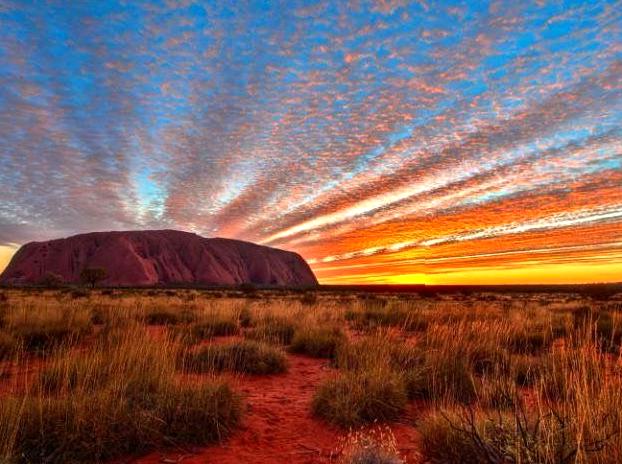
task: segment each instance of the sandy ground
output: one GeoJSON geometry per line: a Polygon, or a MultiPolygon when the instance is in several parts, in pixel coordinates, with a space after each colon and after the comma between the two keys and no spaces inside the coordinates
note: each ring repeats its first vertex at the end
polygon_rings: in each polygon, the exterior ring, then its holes
{"type": "MultiPolygon", "coordinates": [[[[241,426],[223,443],[186,452],[155,452],[144,457],[122,462],[137,464],[175,463],[194,464],[216,463],[221,464],[274,464],[278,463],[297,464],[324,463],[337,462],[345,431],[328,425],[312,416],[310,410],[313,394],[320,382],[332,373],[326,361],[289,354],[290,367],[288,373],[268,376],[240,376],[235,379],[237,389],[246,396],[247,410],[241,426]]],[[[410,463],[418,462],[415,447],[418,433],[410,423],[415,412],[412,407],[403,418],[404,423],[391,425],[403,457],[410,463]]]]}

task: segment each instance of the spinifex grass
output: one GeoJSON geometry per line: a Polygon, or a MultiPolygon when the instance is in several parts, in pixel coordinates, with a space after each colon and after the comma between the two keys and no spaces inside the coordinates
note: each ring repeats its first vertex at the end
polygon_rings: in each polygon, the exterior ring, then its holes
{"type": "MultiPolygon", "coordinates": [[[[239,292],[191,290],[88,292],[76,300],[67,292],[10,292],[1,306],[0,341],[0,377],[5,371],[0,391],[0,461],[43,462],[98,462],[130,452],[217,440],[239,421],[240,400],[216,375],[221,371],[267,374],[286,370],[288,351],[330,359],[314,361],[331,370],[317,386],[310,408],[319,418],[346,427],[376,421],[410,421],[403,413],[412,400],[418,413],[411,425],[419,430],[422,442],[411,443],[431,462],[548,463],[612,464],[622,462],[622,385],[619,354],[621,319],[614,302],[595,302],[571,296],[504,296],[478,295],[416,299],[393,295],[359,298],[354,295],[320,293],[301,302],[301,295],[255,290],[250,300],[239,299],[239,292]],[[242,342],[212,340],[213,336],[239,333],[242,342]],[[15,366],[24,370],[23,378],[12,373],[15,366]]],[[[382,454],[362,450],[356,457],[375,459],[382,454]]]]}
{"type": "Polygon", "coordinates": [[[253,374],[272,374],[285,372],[289,366],[284,352],[267,344],[247,340],[239,342],[222,345],[211,345],[205,346],[194,352],[187,353],[182,361],[184,368],[191,372],[218,372],[227,370],[235,372],[253,374]]]}
{"type": "Polygon", "coordinates": [[[0,424],[12,424],[9,430],[2,426],[0,440],[6,460],[21,462],[83,463],[101,462],[114,457],[164,446],[205,443],[223,438],[237,423],[241,413],[241,401],[227,384],[218,379],[206,380],[199,383],[180,382],[175,369],[177,350],[168,337],[154,340],[138,325],[128,324],[127,328],[114,331],[100,337],[85,351],[77,351],[68,346],[59,346],[50,356],[47,365],[28,391],[3,397],[0,412],[0,424]]]}

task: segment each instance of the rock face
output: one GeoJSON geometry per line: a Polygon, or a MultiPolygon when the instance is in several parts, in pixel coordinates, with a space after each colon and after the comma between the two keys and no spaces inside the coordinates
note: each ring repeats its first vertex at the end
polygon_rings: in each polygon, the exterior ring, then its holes
{"type": "Polygon", "coordinates": [[[192,233],[170,230],[155,230],[151,231],[96,232],[43,242],[31,242],[21,247],[0,277],[0,284],[17,285],[38,284],[49,272],[60,275],[66,283],[80,282],[80,272],[85,268],[105,268],[109,277],[100,284],[111,286],[146,286],[171,284],[232,285],[248,283],[273,286],[317,286],[317,280],[305,260],[295,253],[236,240],[217,238],[205,238],[192,233]]]}

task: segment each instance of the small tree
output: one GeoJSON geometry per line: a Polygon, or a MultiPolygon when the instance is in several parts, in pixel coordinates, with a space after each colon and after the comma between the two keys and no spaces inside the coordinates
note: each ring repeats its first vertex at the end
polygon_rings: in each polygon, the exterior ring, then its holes
{"type": "Polygon", "coordinates": [[[103,268],[86,268],[81,271],[80,278],[83,283],[89,284],[93,289],[97,283],[107,278],[107,271],[103,268]]]}
{"type": "Polygon", "coordinates": [[[52,272],[47,272],[43,277],[41,281],[42,285],[49,288],[55,288],[60,287],[64,284],[64,280],[62,276],[56,273],[52,272]]]}

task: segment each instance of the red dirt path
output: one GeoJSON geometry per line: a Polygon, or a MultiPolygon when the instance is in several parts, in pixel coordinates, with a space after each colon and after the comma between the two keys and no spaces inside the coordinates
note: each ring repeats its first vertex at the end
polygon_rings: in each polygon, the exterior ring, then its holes
{"type": "MultiPolygon", "coordinates": [[[[155,452],[145,457],[135,459],[129,462],[136,464],[180,463],[187,464],[275,464],[279,463],[296,464],[327,463],[335,462],[338,456],[340,440],[345,433],[311,416],[310,407],[313,394],[319,383],[331,373],[326,361],[295,355],[289,355],[290,367],[286,374],[253,377],[243,376],[235,379],[237,389],[245,395],[248,407],[241,426],[226,440],[221,444],[195,450],[193,454],[155,452]]],[[[414,427],[404,424],[396,424],[391,426],[403,455],[409,464],[417,461],[414,447],[417,435],[414,427]]]]}

